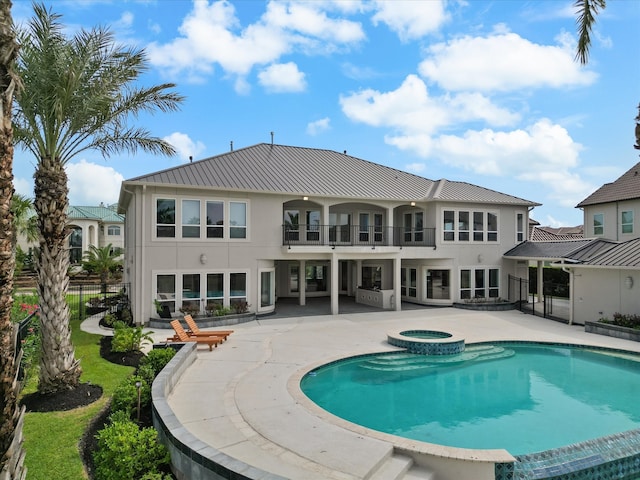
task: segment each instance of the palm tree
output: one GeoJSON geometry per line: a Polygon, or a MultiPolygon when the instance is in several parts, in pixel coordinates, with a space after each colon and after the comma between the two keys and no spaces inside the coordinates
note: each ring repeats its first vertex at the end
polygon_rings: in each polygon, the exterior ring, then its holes
{"type": "Polygon", "coordinates": [[[23,235],[28,242],[34,242],[38,241],[39,236],[37,220],[33,206],[32,200],[25,196],[20,194],[14,194],[11,201],[11,209],[14,217],[14,221],[13,225],[16,235],[23,235]]]}
{"type": "Polygon", "coordinates": [[[576,53],[576,58],[580,63],[584,65],[588,63],[589,51],[591,44],[591,32],[595,22],[595,18],[599,10],[606,8],[606,0],[576,0],[574,4],[577,13],[577,17],[576,21],[578,25],[578,43],[576,53]]]}
{"type": "Polygon", "coordinates": [[[33,154],[37,161],[35,175],[35,202],[40,236],[37,269],[42,344],[38,390],[43,393],[72,389],[78,385],[81,369],[72,345],[69,324],[69,308],[66,301],[69,259],[66,247],[68,198],[68,181],[64,166],[80,153],[89,150],[97,150],[105,157],[122,152],[134,153],[139,149],[155,154],[172,155],[176,152],[171,145],[142,128],[129,126],[129,122],[141,113],[168,112],[177,110],[184,97],[170,91],[175,85],[167,84],[143,88],[134,84],[149,66],[145,51],[116,44],[113,33],[107,28],[97,27],[90,30],[81,30],[72,37],[65,36],[59,15],[36,3],[33,17],[19,35],[21,46],[17,69],[24,85],[16,98],[14,124],[14,133],[17,143],[33,154]]]}
{"type": "Polygon", "coordinates": [[[13,215],[10,208],[13,194],[13,150],[12,106],[14,91],[18,84],[14,63],[18,52],[11,12],[11,0],[0,0],[0,223],[0,408],[0,478],[13,479],[23,479],[26,475],[22,438],[22,427],[24,415],[24,407],[20,408],[18,404],[19,382],[17,382],[17,373],[20,356],[16,356],[17,340],[17,330],[11,319],[11,308],[13,301],[13,274],[15,265],[13,223],[13,215]]]}
{"type": "Polygon", "coordinates": [[[117,259],[123,252],[118,248],[113,248],[111,243],[103,247],[98,247],[94,245],[90,246],[88,251],[85,251],[82,263],[83,267],[86,271],[100,275],[101,284],[106,286],[106,284],[111,273],[117,268],[122,265],[122,261],[117,259]]]}

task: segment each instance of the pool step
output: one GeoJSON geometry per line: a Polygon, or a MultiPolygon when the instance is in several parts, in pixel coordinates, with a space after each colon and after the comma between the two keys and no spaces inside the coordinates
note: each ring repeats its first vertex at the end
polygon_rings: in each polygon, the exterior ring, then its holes
{"type": "Polygon", "coordinates": [[[375,471],[369,478],[369,480],[435,480],[435,474],[426,468],[415,465],[413,459],[409,456],[398,454],[394,454],[375,471]]]}
{"type": "Polygon", "coordinates": [[[507,358],[514,355],[514,351],[499,346],[485,345],[470,347],[460,354],[450,355],[419,355],[408,353],[401,353],[389,355],[382,355],[373,357],[361,365],[362,368],[381,371],[395,371],[399,372],[431,368],[444,365],[453,365],[470,361],[483,361],[503,358],[507,358]]]}

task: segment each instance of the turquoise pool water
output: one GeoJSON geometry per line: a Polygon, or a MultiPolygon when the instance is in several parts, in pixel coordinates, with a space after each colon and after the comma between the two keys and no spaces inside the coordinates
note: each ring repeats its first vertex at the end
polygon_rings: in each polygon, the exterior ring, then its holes
{"type": "Polygon", "coordinates": [[[470,345],[460,355],[430,356],[401,353],[367,355],[329,364],[305,375],[301,383],[302,391],[319,406],[339,417],[372,429],[412,439],[449,446],[478,449],[505,449],[514,455],[543,451],[640,427],[640,357],[631,355],[579,348],[521,343],[498,343],[491,345],[470,345]]]}

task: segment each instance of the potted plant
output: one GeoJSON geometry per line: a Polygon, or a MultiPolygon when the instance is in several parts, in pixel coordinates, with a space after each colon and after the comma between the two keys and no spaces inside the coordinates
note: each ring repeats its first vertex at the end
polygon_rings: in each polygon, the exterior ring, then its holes
{"type": "Polygon", "coordinates": [[[164,304],[158,300],[154,298],[154,306],[155,304],[156,311],[160,317],[161,318],[172,318],[171,316],[171,312],[168,306],[169,305],[164,304]]]}

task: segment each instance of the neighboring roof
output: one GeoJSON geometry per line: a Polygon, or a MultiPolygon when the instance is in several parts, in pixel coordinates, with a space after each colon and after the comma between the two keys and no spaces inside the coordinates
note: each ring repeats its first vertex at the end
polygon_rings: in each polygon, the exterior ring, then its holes
{"type": "Polygon", "coordinates": [[[126,184],[157,184],[230,190],[357,198],[413,201],[432,200],[536,206],[540,204],[467,183],[444,180],[435,181],[395,169],[330,150],[262,143],[209,158],[126,180],[126,184]]]}
{"type": "Polygon", "coordinates": [[[583,229],[582,225],[574,227],[557,227],[559,228],[535,226],[530,223],[530,231],[529,240],[534,241],[547,241],[570,240],[583,238],[583,229]]]}
{"type": "Polygon", "coordinates": [[[636,164],[614,182],[605,184],[577,205],[576,207],[581,207],[618,201],[635,199],[640,198],[640,162],[636,164]]]}
{"type": "Polygon", "coordinates": [[[124,216],[117,213],[113,208],[113,206],[108,207],[100,206],[69,206],[67,213],[69,220],[94,220],[109,223],[124,223],[124,216]]]}
{"type": "Polygon", "coordinates": [[[505,257],[525,259],[556,260],[567,260],[573,263],[585,262],[602,252],[612,248],[616,242],[600,239],[572,239],[574,240],[556,241],[526,241],[516,246],[504,254],[505,257]]]}

